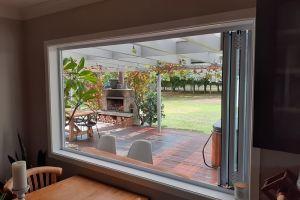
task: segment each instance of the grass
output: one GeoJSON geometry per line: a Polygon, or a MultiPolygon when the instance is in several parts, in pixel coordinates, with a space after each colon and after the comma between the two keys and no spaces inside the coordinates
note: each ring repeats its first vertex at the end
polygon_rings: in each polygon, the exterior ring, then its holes
{"type": "Polygon", "coordinates": [[[179,129],[190,130],[203,133],[210,134],[212,129],[212,125],[221,118],[221,95],[188,94],[176,94],[164,93],[163,96],[164,112],[166,116],[162,122],[162,126],[166,128],[172,128],[179,129]]]}

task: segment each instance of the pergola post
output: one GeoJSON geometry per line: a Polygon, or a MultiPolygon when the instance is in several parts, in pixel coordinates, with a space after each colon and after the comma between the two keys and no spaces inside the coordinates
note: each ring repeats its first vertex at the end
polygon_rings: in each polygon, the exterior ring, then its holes
{"type": "Polygon", "coordinates": [[[157,117],[158,127],[157,125],[158,132],[161,132],[161,117],[162,119],[161,112],[161,75],[159,72],[157,75],[157,117]]]}

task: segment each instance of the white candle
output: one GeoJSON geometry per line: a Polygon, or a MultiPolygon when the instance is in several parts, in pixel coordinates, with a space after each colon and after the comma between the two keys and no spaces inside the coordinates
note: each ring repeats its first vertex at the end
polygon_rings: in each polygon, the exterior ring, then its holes
{"type": "Polygon", "coordinates": [[[27,187],[27,183],[26,166],[26,162],[24,161],[17,161],[12,164],[12,169],[13,185],[13,189],[16,190],[21,190],[26,188],[27,187]]]}

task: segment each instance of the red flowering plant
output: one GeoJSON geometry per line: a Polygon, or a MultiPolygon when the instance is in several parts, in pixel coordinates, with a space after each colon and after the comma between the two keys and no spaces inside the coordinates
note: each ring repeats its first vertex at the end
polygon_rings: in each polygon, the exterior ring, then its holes
{"type": "Polygon", "coordinates": [[[134,93],[134,102],[137,108],[138,114],[137,112],[138,117],[142,125],[145,121],[145,120],[142,112],[141,112],[144,101],[147,93],[149,93],[150,89],[151,77],[149,72],[135,71],[131,71],[126,73],[126,77],[127,81],[129,87],[133,89],[134,93]]]}
{"type": "Polygon", "coordinates": [[[182,65],[181,64],[177,64],[162,62],[158,61],[156,66],[151,66],[151,71],[156,72],[158,74],[172,74],[173,72],[182,68],[182,65]]]}

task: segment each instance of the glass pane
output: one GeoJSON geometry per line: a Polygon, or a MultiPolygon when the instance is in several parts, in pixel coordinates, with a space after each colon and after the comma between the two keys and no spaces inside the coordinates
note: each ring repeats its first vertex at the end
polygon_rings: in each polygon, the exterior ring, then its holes
{"type": "Polygon", "coordinates": [[[239,123],[239,88],[240,83],[239,79],[240,65],[240,50],[238,49],[236,49],[236,61],[235,78],[234,76],[235,83],[234,81],[235,87],[234,85],[235,90],[235,94],[234,99],[235,97],[234,106],[234,137],[234,158],[233,169],[236,173],[238,170],[238,155],[239,149],[238,151],[239,142],[238,138],[239,132],[238,133],[239,123]]]}
{"type": "Polygon", "coordinates": [[[218,168],[221,164],[221,94],[223,89],[222,80],[222,63],[221,34],[215,34],[197,35],[166,39],[108,45],[102,45],[73,49],[62,50],[63,67],[65,111],[66,116],[65,137],[65,149],[103,159],[113,160],[127,165],[131,165],[152,171],[177,177],[192,182],[203,182],[214,185],[218,184],[218,168]],[[135,147],[142,140],[148,148],[132,152],[135,147]],[[162,111],[162,122],[158,124],[160,107],[162,111]],[[145,154],[147,150],[147,159],[139,158],[140,153],[145,154]],[[159,73],[161,77],[161,83],[157,83],[159,73]],[[161,84],[161,92],[156,88],[161,84]],[[115,140],[109,144],[110,140],[115,140]]]}

